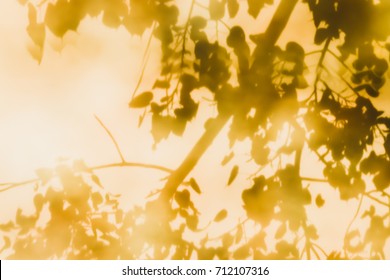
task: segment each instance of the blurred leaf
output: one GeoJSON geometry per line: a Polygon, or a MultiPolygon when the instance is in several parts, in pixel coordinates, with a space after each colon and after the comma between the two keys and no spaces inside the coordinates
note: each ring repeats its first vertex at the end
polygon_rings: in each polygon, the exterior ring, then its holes
{"type": "Polygon", "coordinates": [[[226,218],[228,213],[227,210],[224,209],[219,212],[218,213],[215,217],[214,220],[214,222],[219,222],[225,219],[226,218]]]}
{"type": "Polygon", "coordinates": [[[233,18],[237,15],[239,9],[239,5],[238,0],[227,0],[227,4],[229,15],[232,19],[233,18]]]}
{"type": "Polygon", "coordinates": [[[78,1],[59,0],[54,3],[48,3],[45,16],[45,23],[52,33],[58,37],[63,37],[68,30],[76,31],[79,25],[80,21],[82,17],[81,9],[79,9],[79,5],[78,1]]]}
{"type": "Polygon", "coordinates": [[[131,108],[143,108],[149,105],[150,103],[153,99],[153,93],[149,91],[146,91],[136,96],[130,101],[129,106],[131,108]]]}
{"type": "Polygon", "coordinates": [[[305,231],[306,237],[313,240],[317,240],[319,237],[318,232],[317,234],[317,230],[314,225],[309,225],[306,229],[305,231]]]}
{"type": "Polygon", "coordinates": [[[35,195],[33,200],[37,215],[38,214],[41,212],[43,205],[45,201],[45,199],[43,195],[39,193],[35,195]]]}
{"type": "Polygon", "coordinates": [[[235,167],[234,165],[230,173],[229,178],[227,185],[230,186],[236,178],[238,174],[239,170],[239,168],[236,164],[235,167]]]}
{"type": "Polygon", "coordinates": [[[264,6],[265,2],[271,3],[274,1],[260,0],[247,0],[248,4],[248,14],[252,16],[253,18],[257,18],[261,10],[264,6]]]}
{"type": "Polygon", "coordinates": [[[314,40],[315,44],[319,45],[323,43],[329,36],[330,35],[328,29],[324,28],[318,28],[316,31],[314,40]]]}
{"type": "Polygon", "coordinates": [[[153,86],[153,89],[157,88],[164,89],[169,89],[170,85],[170,82],[166,80],[156,80],[153,86]]]}
{"type": "Polygon", "coordinates": [[[198,184],[194,178],[191,178],[189,182],[189,183],[191,187],[196,193],[201,194],[201,192],[200,188],[198,184]]]}
{"type": "Polygon", "coordinates": [[[103,201],[103,196],[98,192],[93,192],[91,196],[92,201],[94,209],[98,209],[98,207],[103,201]]]}
{"type": "Polygon", "coordinates": [[[0,224],[0,230],[3,231],[9,231],[15,227],[14,223],[11,221],[8,222],[4,224],[0,224]]]}
{"type": "Polygon", "coordinates": [[[92,174],[91,177],[92,181],[98,186],[101,188],[103,188],[103,187],[98,176],[94,174],[92,174]]]}
{"type": "Polygon", "coordinates": [[[199,16],[195,16],[191,18],[190,23],[194,29],[204,29],[207,25],[207,20],[203,17],[199,16]]]}
{"type": "Polygon", "coordinates": [[[320,208],[324,205],[325,201],[322,197],[321,194],[318,194],[316,197],[315,202],[318,208],[320,208]]]}
{"type": "Polygon", "coordinates": [[[361,218],[369,217],[373,218],[372,217],[375,215],[376,211],[375,207],[372,205],[371,205],[369,210],[367,210],[362,214],[361,218]]]}
{"type": "Polygon", "coordinates": [[[197,231],[198,224],[199,220],[197,215],[188,215],[186,218],[186,223],[189,229],[193,231],[197,231]]]}
{"type": "Polygon", "coordinates": [[[226,0],[209,0],[209,7],[210,19],[213,20],[219,20],[223,18],[225,13],[225,6],[226,0]]]}
{"type": "Polygon", "coordinates": [[[45,31],[45,27],[44,23],[39,23],[38,25],[37,18],[37,12],[34,6],[30,3],[29,2],[28,8],[28,12],[29,24],[27,27],[27,31],[34,44],[34,45],[29,48],[30,53],[33,57],[35,59],[40,63],[43,55],[43,51],[46,34],[45,31]]]}
{"type": "Polygon", "coordinates": [[[229,161],[230,163],[231,158],[232,160],[234,156],[234,152],[232,152],[230,153],[224,157],[221,163],[222,166],[225,166],[229,161]]]}
{"type": "Polygon", "coordinates": [[[178,203],[179,207],[184,208],[188,208],[190,205],[190,192],[186,189],[182,190],[184,191],[177,191],[175,195],[175,201],[178,203]]]}

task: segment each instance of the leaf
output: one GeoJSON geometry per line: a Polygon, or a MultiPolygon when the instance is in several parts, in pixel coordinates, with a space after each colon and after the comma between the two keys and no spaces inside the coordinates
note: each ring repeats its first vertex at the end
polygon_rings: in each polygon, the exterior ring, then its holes
{"type": "Polygon", "coordinates": [[[226,155],[223,159],[221,163],[222,166],[225,166],[229,161],[230,163],[231,158],[232,160],[234,156],[234,152],[229,153],[231,154],[226,155]]]}
{"type": "Polygon", "coordinates": [[[129,106],[131,108],[143,108],[149,105],[150,103],[153,99],[153,93],[149,91],[146,91],[136,96],[130,101],[129,106]]]}
{"type": "Polygon", "coordinates": [[[41,63],[43,55],[43,48],[39,47],[39,46],[34,44],[32,45],[29,44],[27,47],[28,51],[34,60],[36,60],[38,63],[39,64],[41,63]]]}
{"type": "Polygon", "coordinates": [[[264,5],[265,0],[248,0],[248,14],[252,16],[253,18],[257,18],[257,17],[259,14],[264,5]]]}
{"type": "Polygon", "coordinates": [[[190,193],[186,188],[185,190],[176,192],[175,197],[175,201],[178,203],[179,207],[184,208],[188,208],[190,204],[190,193]]]}
{"type": "Polygon", "coordinates": [[[219,212],[218,213],[215,217],[214,220],[214,222],[219,222],[225,219],[226,218],[228,213],[227,210],[224,209],[219,212]]]}
{"type": "Polygon", "coordinates": [[[191,18],[190,23],[194,29],[204,29],[207,25],[207,20],[204,18],[200,16],[195,16],[191,18]]]}
{"type": "Polygon", "coordinates": [[[39,214],[41,212],[43,205],[45,201],[45,199],[43,195],[39,193],[35,195],[33,201],[34,201],[34,205],[36,210],[36,213],[39,214]]]}
{"type": "Polygon", "coordinates": [[[322,197],[320,193],[319,196],[318,194],[315,200],[315,202],[318,208],[320,208],[324,205],[325,201],[322,197]]]}
{"type": "Polygon", "coordinates": [[[156,80],[156,81],[153,86],[153,89],[157,88],[164,89],[169,89],[170,85],[170,82],[166,80],[156,80]]]}
{"type": "Polygon", "coordinates": [[[317,240],[319,237],[317,231],[317,230],[314,225],[311,225],[307,227],[305,233],[307,238],[314,240],[317,240]]]}
{"type": "Polygon", "coordinates": [[[55,4],[50,2],[47,6],[45,17],[45,21],[46,25],[55,36],[59,37],[63,37],[68,30],[76,31],[79,25],[82,16],[86,15],[80,12],[80,9],[78,1],[57,0],[55,4]]]}
{"type": "Polygon", "coordinates": [[[325,28],[318,28],[316,31],[314,41],[315,44],[319,45],[323,43],[329,36],[329,30],[325,28]]]}
{"type": "Polygon", "coordinates": [[[237,15],[239,9],[239,5],[238,0],[227,0],[227,4],[229,15],[232,19],[233,18],[237,15]]]}
{"type": "Polygon", "coordinates": [[[191,187],[196,193],[201,194],[201,192],[200,188],[198,184],[194,178],[191,178],[189,182],[189,183],[191,187]]]}
{"type": "Polygon", "coordinates": [[[198,224],[199,220],[197,215],[188,215],[186,218],[186,223],[189,229],[193,231],[197,231],[198,224]]]}
{"type": "Polygon", "coordinates": [[[239,168],[236,164],[235,167],[234,165],[230,173],[229,179],[227,184],[228,186],[231,185],[236,178],[238,174],[239,170],[239,168]]]}
{"type": "Polygon", "coordinates": [[[29,2],[28,8],[28,12],[29,24],[27,27],[27,32],[29,35],[34,44],[33,46],[29,46],[29,51],[33,58],[39,62],[37,63],[40,63],[43,55],[43,51],[46,34],[45,31],[45,27],[44,23],[37,24],[37,12],[34,6],[30,3],[29,2]]]}
{"type": "Polygon", "coordinates": [[[8,221],[10,222],[4,224],[0,224],[0,230],[3,231],[9,231],[15,227],[13,222],[12,221],[8,221]]]}
{"type": "Polygon", "coordinates": [[[372,97],[378,97],[379,95],[379,91],[375,90],[372,86],[368,85],[365,88],[366,91],[368,95],[370,95],[372,97]]]}
{"type": "Polygon", "coordinates": [[[92,181],[101,188],[103,188],[103,187],[98,176],[94,174],[92,174],[91,177],[92,181]]]}
{"type": "Polygon", "coordinates": [[[98,209],[98,206],[103,202],[103,198],[102,196],[99,192],[96,192],[92,193],[91,197],[94,209],[98,209]]]}
{"type": "Polygon", "coordinates": [[[223,0],[210,0],[209,3],[209,7],[210,19],[213,20],[219,20],[223,18],[225,13],[225,1],[223,0]]]}

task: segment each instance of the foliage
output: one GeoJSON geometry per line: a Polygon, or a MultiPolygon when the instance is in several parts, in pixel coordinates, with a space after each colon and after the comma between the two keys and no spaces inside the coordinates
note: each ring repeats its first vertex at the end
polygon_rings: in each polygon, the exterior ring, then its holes
{"type": "MultiPolygon", "coordinates": [[[[390,160],[390,118],[376,107],[375,99],[383,94],[389,60],[390,6],[388,1],[356,0],[331,0],[281,1],[265,33],[248,35],[244,26],[226,26],[238,16],[257,18],[265,6],[274,4],[272,0],[265,1],[211,0],[205,5],[192,0],[187,21],[179,22],[180,8],[178,0],[54,0],[35,4],[31,1],[23,1],[28,10],[29,23],[27,31],[36,47],[33,57],[40,62],[43,58],[46,31],[62,38],[67,32],[76,31],[81,21],[87,17],[99,17],[107,27],[126,28],[129,34],[142,36],[146,30],[152,30],[153,39],[161,41],[161,71],[150,91],[135,94],[129,104],[130,108],[142,108],[151,114],[152,135],[156,144],[173,134],[182,136],[188,123],[196,117],[199,105],[192,95],[197,89],[210,92],[219,115],[205,122],[205,133],[180,167],[169,175],[166,185],[142,205],[124,213],[118,205],[117,198],[103,190],[93,170],[79,162],[73,166],[61,165],[54,170],[38,170],[38,185],[34,199],[36,213],[27,217],[18,209],[15,220],[1,226],[7,246],[12,246],[10,258],[129,259],[145,258],[200,259],[295,259],[312,257],[333,259],[366,258],[388,258],[390,253],[384,251],[390,236],[389,212],[390,160]],[[231,146],[246,139],[251,141],[251,157],[261,170],[266,166],[272,166],[273,174],[258,171],[251,185],[242,188],[242,201],[247,218],[214,241],[206,235],[200,241],[185,238],[187,232],[208,232],[199,227],[199,213],[192,197],[203,193],[195,178],[185,179],[220,130],[230,119],[231,123],[228,136],[231,146]],[[337,252],[326,253],[316,242],[319,236],[314,221],[308,220],[307,207],[314,204],[320,209],[326,202],[320,194],[313,200],[310,188],[303,185],[303,181],[324,181],[339,192],[340,200],[360,200],[355,218],[369,219],[368,227],[352,229],[354,221],[348,226],[343,247],[337,252]],[[312,15],[315,28],[313,40],[321,49],[308,54],[298,42],[292,41],[281,47],[276,42],[296,5],[306,5],[312,15]],[[301,170],[302,153],[309,149],[323,164],[324,179],[302,178],[301,170]],[[274,237],[274,249],[266,243],[267,230],[274,221],[280,225],[274,237]],[[208,25],[228,27],[226,39],[219,33],[213,41],[208,25]],[[286,125],[289,131],[286,144],[275,151],[270,146],[276,145],[286,125]],[[245,227],[249,221],[259,225],[252,236],[246,236],[245,227]],[[361,215],[359,211],[364,198],[371,201],[372,206],[361,215]],[[332,60],[347,74],[336,72],[325,63],[332,60]],[[317,61],[314,70],[307,66],[308,61],[317,61]],[[51,184],[56,177],[60,181],[56,189],[51,184]],[[44,14],[41,20],[37,18],[37,10],[44,14]],[[272,163],[277,159],[281,162],[276,168],[272,163]],[[315,76],[314,81],[308,80],[309,73],[315,76]],[[195,6],[203,11],[196,15],[195,6]],[[38,224],[42,215],[47,219],[38,224]]],[[[211,222],[217,223],[229,216],[229,209],[222,209],[211,222]]],[[[240,171],[237,165],[232,168],[227,184],[231,185],[240,171]]],[[[226,163],[235,155],[232,151],[222,164],[226,163]]]]}

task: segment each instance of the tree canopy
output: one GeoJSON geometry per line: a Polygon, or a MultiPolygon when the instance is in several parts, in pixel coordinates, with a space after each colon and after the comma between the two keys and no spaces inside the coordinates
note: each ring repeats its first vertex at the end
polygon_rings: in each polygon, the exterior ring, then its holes
{"type": "MultiPolygon", "coordinates": [[[[131,110],[140,110],[140,126],[145,121],[151,121],[155,146],[173,136],[182,136],[190,122],[197,118],[199,103],[193,94],[202,90],[210,94],[209,102],[217,110],[217,116],[208,118],[204,125],[204,132],[176,170],[159,166],[127,162],[109,129],[98,119],[113,141],[121,160],[116,166],[136,166],[154,169],[167,173],[164,182],[140,205],[135,205],[127,212],[119,206],[118,197],[102,187],[97,172],[105,166],[89,167],[81,160],[36,170],[37,178],[30,181],[4,184],[1,192],[26,184],[35,184],[34,213],[26,215],[19,208],[14,219],[0,226],[5,243],[3,250],[9,251],[8,258],[23,259],[38,258],[97,259],[334,259],[389,258],[390,222],[390,118],[386,109],[386,78],[390,56],[390,2],[383,0],[244,0],[188,0],[189,10],[183,9],[183,1],[167,0],[58,0],[48,1],[18,0],[28,11],[27,32],[35,47],[30,50],[32,57],[40,63],[45,54],[46,34],[61,38],[68,32],[76,31],[84,18],[97,17],[106,27],[126,29],[130,36],[140,36],[149,47],[152,40],[160,41],[160,73],[148,91],[140,92],[137,87],[128,105],[131,110]],[[202,189],[213,186],[200,186],[191,173],[218,134],[229,123],[228,135],[231,149],[221,164],[226,165],[234,156],[234,143],[250,140],[251,146],[247,153],[259,169],[241,189],[242,205],[247,217],[216,238],[208,238],[207,229],[199,226],[200,213],[194,200],[195,195],[202,198],[202,189]],[[315,224],[322,223],[309,215],[307,209],[311,205],[321,208],[326,202],[320,193],[314,198],[311,183],[337,190],[341,201],[359,200],[355,216],[345,228],[344,245],[337,251],[327,252],[315,241],[320,237],[315,224]],[[312,40],[318,47],[308,52],[297,34],[297,39],[281,46],[278,41],[291,21],[291,16],[298,5],[303,5],[311,15],[313,28],[312,40]],[[255,19],[272,6],[276,6],[271,20],[256,33],[249,35],[245,24],[236,24],[235,17],[255,19]],[[302,170],[307,152],[313,153],[322,166],[322,178],[303,177],[302,170]],[[363,209],[363,200],[370,202],[368,209],[363,209]],[[276,231],[271,233],[270,228],[276,225],[276,231]],[[274,244],[266,242],[270,237],[274,244]]],[[[229,205],[210,218],[210,223],[219,223],[229,215],[229,205]]],[[[239,165],[234,165],[226,182],[230,186],[241,171],[239,165]]]]}

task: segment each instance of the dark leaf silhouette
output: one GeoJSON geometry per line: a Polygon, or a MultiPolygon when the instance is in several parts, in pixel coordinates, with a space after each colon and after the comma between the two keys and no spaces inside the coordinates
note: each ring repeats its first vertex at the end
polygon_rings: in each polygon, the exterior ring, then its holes
{"type": "Polygon", "coordinates": [[[315,202],[317,206],[317,207],[321,208],[325,203],[325,201],[321,195],[322,194],[320,194],[316,196],[315,202]]]}
{"type": "Polygon", "coordinates": [[[238,0],[227,0],[227,4],[229,15],[232,18],[234,18],[237,14],[239,10],[239,5],[238,0]]]}
{"type": "Polygon", "coordinates": [[[224,209],[219,212],[218,213],[215,217],[214,220],[214,222],[219,222],[225,219],[226,218],[228,213],[226,209],[224,209]]]}
{"type": "Polygon", "coordinates": [[[191,187],[196,193],[201,194],[201,190],[198,184],[194,178],[191,178],[189,182],[189,183],[191,187]]]}
{"type": "Polygon", "coordinates": [[[222,166],[224,166],[231,161],[231,158],[232,160],[234,156],[234,152],[232,152],[230,153],[224,157],[221,163],[222,166]]]}
{"type": "Polygon", "coordinates": [[[136,96],[130,101],[129,106],[129,107],[134,108],[142,108],[148,106],[153,99],[153,93],[149,91],[145,92],[144,92],[136,96]]]}
{"type": "Polygon", "coordinates": [[[236,178],[238,174],[239,170],[239,168],[236,164],[235,167],[234,165],[230,173],[227,185],[230,186],[236,178]]]}

